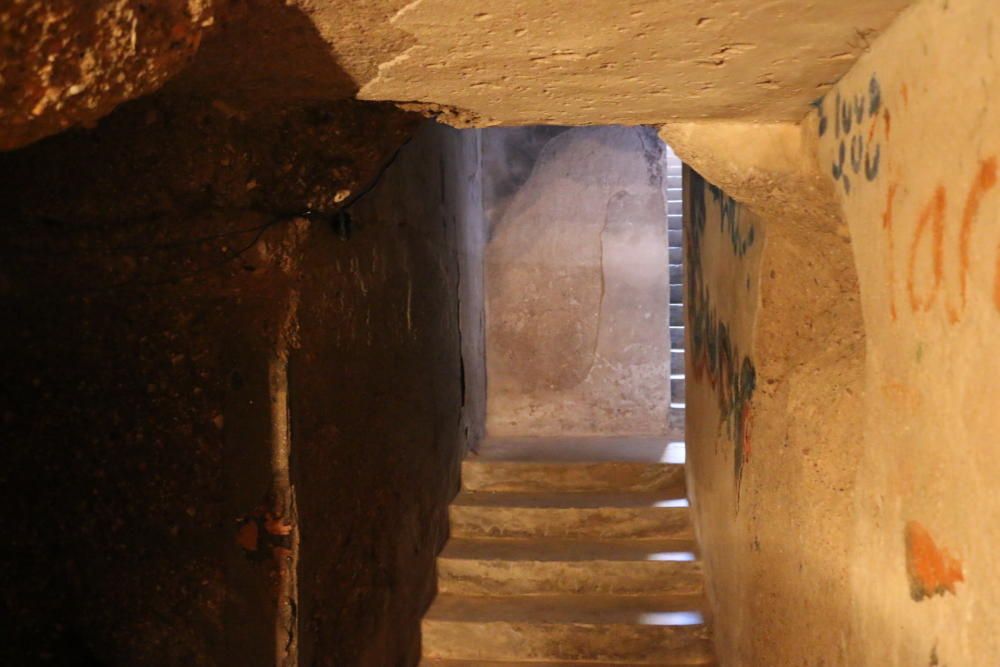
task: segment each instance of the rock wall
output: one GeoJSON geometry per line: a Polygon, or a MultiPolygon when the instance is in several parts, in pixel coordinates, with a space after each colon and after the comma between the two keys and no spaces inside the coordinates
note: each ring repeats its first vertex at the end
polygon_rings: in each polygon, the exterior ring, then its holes
{"type": "Polygon", "coordinates": [[[211,1],[167,0],[151,3],[134,0],[103,0],[81,3],[70,0],[36,3],[29,0],[13,0],[0,11],[0,39],[4,52],[0,75],[0,149],[9,150],[79,123],[92,123],[119,104],[156,89],[190,62],[205,35],[235,7],[211,1]]]}
{"type": "Polygon", "coordinates": [[[666,432],[669,395],[668,285],[663,146],[654,133],[646,128],[577,128],[559,133],[544,145],[527,180],[509,197],[491,208],[504,211],[501,220],[491,222],[492,233],[487,250],[487,294],[488,430],[491,435],[624,434],[658,434],[666,432]]]}
{"type": "Polygon", "coordinates": [[[996,185],[1000,151],[1000,72],[997,4],[984,0],[959,3],[922,2],[906,12],[816,109],[806,123],[819,139],[820,166],[833,179],[853,240],[867,337],[863,438],[853,496],[849,577],[843,582],[851,594],[848,664],[910,665],[915,664],[986,665],[1000,663],[1000,642],[994,630],[1000,601],[1000,582],[995,555],[1000,539],[1000,502],[994,489],[1000,470],[996,454],[998,356],[996,350],[1000,313],[1000,190],[996,185]]]}
{"type": "Polygon", "coordinates": [[[321,103],[245,115],[207,101],[163,95],[125,105],[92,129],[67,133],[1,156],[3,263],[0,292],[8,324],[3,331],[3,483],[11,537],[2,557],[4,616],[13,620],[0,653],[5,664],[271,665],[278,664],[380,665],[416,663],[419,621],[433,584],[433,558],[446,532],[445,507],[457,487],[457,463],[482,427],[483,389],[479,228],[477,137],[429,125],[393,158],[414,120],[382,106],[321,103]]]}
{"type": "MultiPolygon", "coordinates": [[[[713,302],[739,294],[740,308],[717,315],[733,345],[708,344],[708,367],[733,370],[699,380],[698,355],[689,361],[688,412],[689,483],[712,596],[720,661],[732,665],[836,664],[841,665],[994,664],[999,648],[990,627],[1000,594],[991,555],[997,542],[991,517],[997,513],[989,481],[999,473],[991,456],[992,398],[997,370],[989,351],[1000,310],[996,299],[998,231],[987,223],[1000,208],[994,160],[1000,132],[986,120],[997,103],[993,4],[922,2],[906,12],[799,126],[763,126],[746,123],[690,123],[664,127],[663,134],[682,157],[739,201],[720,193],[700,194],[696,176],[685,188],[693,207],[687,214],[689,286],[706,285],[713,302]],[[693,246],[701,199],[719,241],[748,239],[751,224],[766,241],[746,292],[723,277],[747,265],[734,246],[728,257],[693,246]],[[739,155],[723,151],[738,142],[739,155]],[[746,409],[732,408],[746,396],[746,409]]],[[[691,347],[705,328],[696,309],[689,311],[691,347]]]]}
{"type": "Polygon", "coordinates": [[[850,492],[859,446],[862,337],[850,245],[831,228],[787,214],[779,218],[766,218],[690,172],[685,186],[686,206],[687,409],[686,414],[689,489],[714,612],[715,636],[720,662],[733,665],[812,664],[818,655],[830,664],[845,664],[839,628],[849,605],[849,594],[842,584],[848,569],[846,536],[850,528],[850,492]]]}
{"type": "Polygon", "coordinates": [[[293,444],[301,538],[299,604],[302,639],[298,664],[331,666],[415,665],[419,658],[419,621],[435,590],[434,561],[448,534],[447,505],[458,489],[459,463],[466,450],[482,434],[485,380],[482,350],[482,214],[478,176],[478,135],[427,123],[402,150],[373,190],[352,207],[350,239],[327,238],[308,247],[299,318],[301,346],[290,358],[293,444]]]}

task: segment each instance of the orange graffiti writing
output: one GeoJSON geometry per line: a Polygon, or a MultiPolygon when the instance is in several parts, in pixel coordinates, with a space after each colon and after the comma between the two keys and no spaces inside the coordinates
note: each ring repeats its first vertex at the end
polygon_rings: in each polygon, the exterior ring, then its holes
{"type": "Polygon", "coordinates": [[[891,117],[888,108],[885,108],[883,114],[885,125],[885,133],[887,141],[890,137],[891,123],[891,117]]]}
{"type": "Polygon", "coordinates": [[[965,308],[967,300],[967,281],[969,269],[969,246],[973,222],[979,210],[983,195],[995,186],[997,181],[997,160],[994,156],[982,162],[968,194],[962,216],[959,240],[959,262],[960,304],[958,310],[949,305],[949,318],[952,323],[957,322],[965,308]]]}
{"type": "Polygon", "coordinates": [[[947,549],[939,548],[927,529],[917,521],[909,521],[904,528],[905,539],[907,571],[910,582],[911,596],[917,601],[936,595],[944,595],[945,592],[956,594],[956,584],[964,581],[962,562],[950,554],[947,549]]]}
{"type": "Polygon", "coordinates": [[[891,318],[895,322],[897,315],[895,297],[895,277],[894,254],[894,242],[892,230],[893,204],[898,184],[894,182],[889,184],[886,206],[882,216],[883,227],[886,232],[888,245],[887,251],[888,257],[887,265],[889,284],[890,312],[891,318]]]}
{"type": "Polygon", "coordinates": [[[908,107],[908,89],[907,84],[903,83],[900,89],[901,94],[904,104],[904,106],[908,107]]]}
{"type": "MultiPolygon", "coordinates": [[[[944,187],[939,185],[931,198],[920,212],[908,255],[906,288],[912,312],[929,311],[936,301],[944,280],[944,240],[947,193],[944,187]],[[925,289],[918,289],[916,272],[917,258],[927,240],[931,262],[931,284],[925,289]]],[[[949,322],[954,324],[960,321],[967,305],[970,268],[970,249],[974,227],[985,197],[998,184],[998,159],[995,155],[982,160],[969,188],[962,213],[958,232],[957,265],[958,300],[956,305],[952,297],[953,289],[946,289],[944,308],[949,322]]],[[[894,199],[897,191],[897,183],[890,183],[886,204],[882,217],[883,228],[888,236],[887,241],[888,264],[887,268],[890,294],[889,305],[891,320],[897,319],[894,257],[893,214],[894,199]]],[[[993,289],[993,298],[996,309],[1000,312],[1000,248],[998,248],[993,289]]]]}
{"type": "Polygon", "coordinates": [[[870,145],[874,137],[877,125],[878,119],[876,115],[872,120],[867,136],[866,143],[866,147],[870,145]]]}
{"type": "Polygon", "coordinates": [[[943,186],[938,186],[933,197],[922,212],[918,220],[916,232],[911,247],[908,266],[907,285],[911,307],[914,312],[921,310],[929,310],[935,299],[940,288],[943,276],[943,243],[944,217],[946,202],[946,192],[943,186]],[[915,271],[916,259],[920,243],[930,223],[931,227],[931,245],[933,282],[928,294],[922,299],[918,297],[915,282],[915,271]]]}

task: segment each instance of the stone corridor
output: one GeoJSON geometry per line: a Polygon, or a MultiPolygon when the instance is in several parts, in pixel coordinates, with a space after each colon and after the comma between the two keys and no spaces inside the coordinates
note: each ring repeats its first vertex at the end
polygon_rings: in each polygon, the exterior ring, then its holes
{"type": "Polygon", "coordinates": [[[1000,504],[997,448],[1000,304],[1000,4],[995,0],[109,0],[6,0],[0,4],[0,439],[6,546],[0,553],[1,665],[320,667],[717,664],[727,667],[1000,665],[1000,504]]]}

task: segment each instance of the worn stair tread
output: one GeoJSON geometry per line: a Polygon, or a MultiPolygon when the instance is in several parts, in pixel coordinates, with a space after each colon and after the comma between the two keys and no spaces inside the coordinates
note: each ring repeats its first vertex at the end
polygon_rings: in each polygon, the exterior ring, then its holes
{"type": "Polygon", "coordinates": [[[449,509],[451,534],[456,537],[488,537],[522,539],[541,537],[576,539],[693,539],[694,535],[688,507],[523,507],[458,505],[452,504],[449,509]]]}
{"type": "Polygon", "coordinates": [[[656,625],[636,623],[595,624],[591,623],[534,623],[519,621],[453,621],[425,618],[422,625],[424,653],[426,657],[477,660],[592,661],[650,664],[666,661],[678,664],[702,664],[711,660],[712,652],[709,627],[705,624],[683,625],[656,625]]]}
{"type": "Polygon", "coordinates": [[[585,436],[568,438],[535,436],[531,437],[505,437],[487,438],[480,443],[469,461],[499,461],[555,463],[575,462],[580,463],[613,462],[658,463],[683,463],[683,457],[676,462],[676,449],[683,449],[683,444],[662,436],[639,437],[635,436],[585,436]]]}
{"type": "Polygon", "coordinates": [[[506,595],[608,594],[619,595],[661,595],[694,598],[704,595],[704,575],[700,562],[688,560],[519,560],[439,558],[437,562],[439,592],[475,596],[506,595]]]}
{"type": "Polygon", "coordinates": [[[699,599],[681,596],[620,595],[576,594],[528,596],[472,596],[448,594],[439,594],[425,616],[428,621],[440,621],[481,623],[496,622],[557,624],[672,626],[702,625],[705,621],[701,611],[704,606],[699,599]]]}
{"type": "Polygon", "coordinates": [[[688,501],[674,489],[650,492],[595,493],[585,492],[502,492],[464,491],[453,500],[453,505],[472,506],[555,508],[583,508],[660,507],[688,507],[688,501]]]}
{"type": "Polygon", "coordinates": [[[525,561],[637,561],[642,562],[665,561],[692,561],[696,559],[693,540],[673,539],[639,540],[596,540],[551,538],[507,539],[496,539],[452,538],[446,545],[439,557],[446,559],[525,561]]]}
{"type": "MultiPolygon", "coordinates": [[[[675,662],[637,663],[633,662],[625,663],[617,661],[613,662],[603,661],[540,661],[532,660],[510,661],[453,659],[423,658],[418,667],[681,667],[675,662]]],[[[716,663],[712,662],[697,662],[698,667],[715,667],[716,663]]]]}
{"type": "MultiPolygon", "coordinates": [[[[508,661],[453,659],[424,658],[420,663],[419,667],[678,667],[678,662],[661,662],[649,663],[593,661],[508,661]]],[[[696,663],[701,667],[713,667],[717,664],[713,661],[696,663]]]]}
{"type": "Polygon", "coordinates": [[[462,490],[477,492],[592,492],[596,493],[653,492],[668,491],[684,497],[686,486],[683,464],[626,462],[539,462],[495,461],[467,458],[462,465],[462,490]]]}
{"type": "MultiPolygon", "coordinates": [[[[684,665],[715,665],[702,566],[697,558],[691,512],[686,499],[683,437],[492,438],[462,463],[462,490],[449,507],[451,537],[437,559],[438,595],[422,621],[423,667],[680,667],[684,665]]],[[[683,423],[683,410],[671,410],[671,425],[683,423]]],[[[672,352],[674,362],[682,353],[672,352]]]]}

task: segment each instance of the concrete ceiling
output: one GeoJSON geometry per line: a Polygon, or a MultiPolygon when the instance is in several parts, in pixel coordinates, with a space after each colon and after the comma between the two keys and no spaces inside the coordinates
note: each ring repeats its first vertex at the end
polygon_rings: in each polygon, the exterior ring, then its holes
{"type": "Polygon", "coordinates": [[[320,33],[333,43],[340,63],[361,85],[361,99],[416,102],[415,108],[443,111],[444,119],[457,125],[526,124],[656,123],[679,119],[718,118],[776,121],[800,120],[811,102],[824,93],[911,0],[482,0],[474,3],[451,0],[416,0],[410,3],[362,2],[369,19],[382,19],[364,26],[366,13],[353,14],[352,40],[345,33],[340,3],[305,0],[320,33]],[[366,41],[390,46],[373,74],[371,56],[349,47],[366,41]],[[384,14],[391,4],[397,8],[385,24],[384,14]]]}

